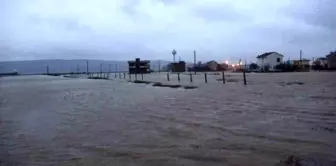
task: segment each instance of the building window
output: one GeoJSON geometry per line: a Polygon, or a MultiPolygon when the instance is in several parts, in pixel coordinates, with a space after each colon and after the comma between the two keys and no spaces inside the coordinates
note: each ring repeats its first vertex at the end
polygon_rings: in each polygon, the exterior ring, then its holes
{"type": "Polygon", "coordinates": [[[280,58],[277,58],[277,62],[280,62],[280,58]]]}

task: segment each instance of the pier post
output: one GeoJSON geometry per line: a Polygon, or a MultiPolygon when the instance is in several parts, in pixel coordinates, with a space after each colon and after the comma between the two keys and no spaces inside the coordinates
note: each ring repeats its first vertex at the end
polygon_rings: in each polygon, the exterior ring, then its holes
{"type": "Polygon", "coordinates": [[[248,84],[246,82],[246,73],[244,68],[243,73],[244,85],[248,84]]]}
{"type": "Polygon", "coordinates": [[[225,75],[223,70],[222,75],[222,79],[224,85],[225,83],[225,75]]]}

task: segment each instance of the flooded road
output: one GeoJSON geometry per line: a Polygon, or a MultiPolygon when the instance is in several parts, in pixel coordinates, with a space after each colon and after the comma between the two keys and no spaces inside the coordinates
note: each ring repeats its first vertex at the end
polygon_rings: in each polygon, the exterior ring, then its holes
{"type": "Polygon", "coordinates": [[[8,77],[0,78],[0,116],[1,120],[0,137],[0,166],[25,165],[31,166],[48,165],[83,165],[87,166],[106,165],[120,165],[131,166],[135,165],[162,166],[175,165],[200,166],[207,165],[212,166],[239,165],[275,165],[290,156],[314,157],[328,164],[335,164],[336,152],[336,73],[291,73],[289,74],[256,74],[247,76],[251,83],[247,86],[233,82],[224,85],[219,82],[211,81],[207,84],[203,83],[198,83],[199,89],[189,90],[154,87],[148,85],[136,84],[113,80],[101,80],[71,79],[59,77],[37,76],[8,77]],[[299,81],[304,84],[287,84],[291,81],[299,81]]]}

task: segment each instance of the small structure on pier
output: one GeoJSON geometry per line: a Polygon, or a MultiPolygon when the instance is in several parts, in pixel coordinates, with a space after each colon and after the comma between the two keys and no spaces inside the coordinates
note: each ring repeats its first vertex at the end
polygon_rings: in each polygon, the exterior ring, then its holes
{"type": "Polygon", "coordinates": [[[179,72],[177,73],[181,72],[185,72],[186,70],[186,65],[185,61],[178,61],[180,62],[175,62],[170,64],[171,73],[172,72],[179,72]]]}
{"type": "Polygon", "coordinates": [[[146,73],[150,73],[151,69],[150,71],[150,61],[148,60],[140,60],[140,58],[137,58],[133,61],[128,61],[129,69],[129,73],[132,74],[146,73]]]}

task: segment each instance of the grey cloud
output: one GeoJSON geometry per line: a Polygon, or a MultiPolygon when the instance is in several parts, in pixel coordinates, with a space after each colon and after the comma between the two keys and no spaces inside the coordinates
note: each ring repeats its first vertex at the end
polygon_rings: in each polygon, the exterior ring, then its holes
{"type": "Polygon", "coordinates": [[[260,53],[268,51],[276,51],[280,52],[286,56],[286,58],[298,58],[299,50],[304,50],[305,54],[303,55],[307,58],[315,57],[320,56],[324,56],[324,52],[328,52],[335,48],[336,39],[333,37],[336,36],[336,32],[329,31],[319,27],[312,27],[314,26],[304,27],[303,23],[298,23],[296,27],[279,26],[274,24],[268,25],[256,25],[249,27],[247,31],[242,32],[242,35],[248,36],[248,38],[241,39],[242,41],[238,40],[242,48],[246,48],[246,49],[260,52],[260,53]]]}
{"type": "Polygon", "coordinates": [[[290,16],[295,18],[301,20],[305,21],[308,25],[318,26],[326,28],[333,30],[336,30],[336,14],[335,10],[336,2],[335,0],[307,0],[303,5],[299,7],[294,9],[292,7],[290,14],[290,16]]]}
{"type": "Polygon", "coordinates": [[[180,2],[180,0],[157,0],[160,1],[165,4],[168,5],[172,5],[178,3],[176,2],[180,2]]]}
{"type": "Polygon", "coordinates": [[[305,16],[305,20],[310,23],[327,27],[331,29],[336,30],[336,14],[335,10],[336,2],[335,0],[323,0],[319,2],[320,3],[316,6],[316,10],[305,16]]]}
{"type": "Polygon", "coordinates": [[[312,48],[317,45],[321,45],[320,46],[324,45],[328,45],[331,47],[335,47],[336,39],[335,40],[336,32],[333,31],[323,30],[317,28],[315,31],[315,33],[305,32],[299,32],[293,33],[290,37],[291,44],[292,43],[298,43],[299,45],[303,45],[308,47],[312,47],[312,48]]]}
{"type": "Polygon", "coordinates": [[[207,21],[218,21],[233,22],[245,20],[248,20],[248,16],[245,15],[236,11],[233,7],[233,6],[227,3],[223,3],[225,4],[217,5],[210,5],[200,6],[196,7],[195,12],[196,16],[198,16],[202,18],[207,21]]]}
{"type": "Polygon", "coordinates": [[[258,5],[251,7],[243,5],[243,0],[221,1],[213,2],[198,0],[183,1],[175,0],[147,0],[136,0],[118,1],[101,0],[97,2],[74,0],[64,9],[53,10],[48,2],[58,2],[54,0],[0,0],[0,22],[5,22],[5,26],[0,26],[0,60],[35,59],[45,59],[60,58],[69,59],[78,58],[120,60],[132,59],[136,57],[152,59],[171,59],[171,49],[177,49],[179,55],[185,60],[192,60],[192,51],[196,49],[200,60],[205,60],[230,58],[234,59],[247,58],[254,60],[256,54],[268,51],[277,51],[283,53],[287,56],[295,55],[299,49],[305,50],[306,55],[312,56],[323,55],[333,49],[336,42],[335,21],[331,21],[336,18],[332,8],[336,2],[332,0],[299,0],[283,10],[278,10],[284,6],[280,0],[276,0],[269,12],[268,7],[269,3],[265,5],[261,0],[250,0],[251,5],[254,1],[258,5]],[[100,10],[104,4],[113,7],[120,7],[121,11],[100,10]],[[46,7],[46,10],[35,9],[33,5],[26,8],[23,4],[30,2],[40,7],[46,7]],[[160,11],[154,8],[156,4],[160,7],[160,11]],[[48,8],[53,11],[47,13],[48,8]]]}
{"type": "Polygon", "coordinates": [[[137,0],[130,0],[128,1],[124,1],[123,5],[121,6],[120,7],[122,11],[130,15],[136,15],[137,13],[136,8],[139,3],[139,1],[137,0]]]}
{"type": "Polygon", "coordinates": [[[36,26],[47,25],[54,28],[58,29],[62,29],[70,31],[77,31],[75,32],[82,31],[90,31],[91,29],[89,26],[82,23],[76,18],[68,17],[70,16],[64,17],[56,17],[46,16],[48,17],[37,15],[30,15],[32,16],[28,16],[27,21],[28,24],[32,24],[36,26]]]}

